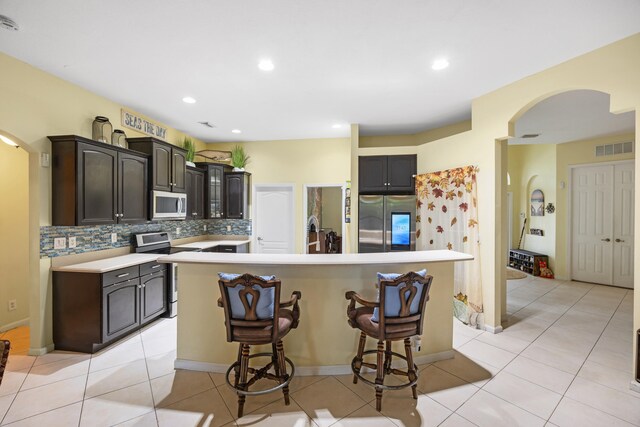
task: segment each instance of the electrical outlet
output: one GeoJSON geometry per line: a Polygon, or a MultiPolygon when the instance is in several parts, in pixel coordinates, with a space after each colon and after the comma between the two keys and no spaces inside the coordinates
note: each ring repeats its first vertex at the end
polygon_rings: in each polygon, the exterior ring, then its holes
{"type": "Polygon", "coordinates": [[[176,229],[176,234],[179,235],[181,234],[181,229],[182,228],[178,227],[176,229]]]}
{"type": "Polygon", "coordinates": [[[54,241],[54,249],[64,249],[66,246],[66,238],[62,237],[58,238],[55,238],[54,241]]]}
{"type": "Polygon", "coordinates": [[[231,230],[231,225],[227,225],[227,227],[226,227],[228,232],[232,231],[231,230]]]}
{"type": "Polygon", "coordinates": [[[206,231],[207,231],[207,227],[208,228],[206,224],[203,226],[203,230],[206,231]]]}
{"type": "Polygon", "coordinates": [[[117,233],[111,233],[111,242],[113,243],[117,243],[117,233]]]}
{"type": "Polygon", "coordinates": [[[68,240],[68,247],[71,248],[75,248],[77,244],[76,237],[69,237],[68,240]]]}
{"type": "Polygon", "coordinates": [[[13,311],[17,309],[17,300],[15,299],[8,301],[8,309],[9,311],[13,311]]]}

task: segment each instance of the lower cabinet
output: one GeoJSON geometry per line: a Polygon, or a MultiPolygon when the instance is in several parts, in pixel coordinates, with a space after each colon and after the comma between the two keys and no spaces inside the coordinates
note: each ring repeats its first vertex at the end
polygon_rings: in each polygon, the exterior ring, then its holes
{"type": "Polygon", "coordinates": [[[55,348],[59,350],[77,351],[93,353],[132,332],[163,314],[167,308],[167,276],[166,265],[154,262],[130,267],[104,273],[53,272],[53,335],[55,348]],[[150,271],[154,273],[143,274],[150,271]]]}
{"type": "Polygon", "coordinates": [[[220,245],[205,249],[202,250],[202,252],[207,252],[230,253],[248,253],[248,243],[237,245],[220,245]]]}

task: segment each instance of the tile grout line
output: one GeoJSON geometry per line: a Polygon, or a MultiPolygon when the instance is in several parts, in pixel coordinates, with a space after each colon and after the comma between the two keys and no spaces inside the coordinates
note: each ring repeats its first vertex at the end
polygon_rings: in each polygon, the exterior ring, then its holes
{"type": "MultiPolygon", "coordinates": [[[[151,381],[148,364],[147,360],[147,356],[145,351],[144,340],[142,336],[142,331],[139,331],[140,338],[143,354],[143,358],[145,365],[145,369],[147,373],[147,380],[151,396],[152,403],[153,407],[153,411],[157,425],[159,425],[158,415],[156,409],[155,396],[154,398],[153,389],[151,385],[151,381]]],[[[177,336],[176,339],[177,341],[177,336]]],[[[174,370],[175,372],[175,367],[174,370]]],[[[212,382],[213,384],[213,379],[212,382]]],[[[215,383],[214,386],[215,388],[215,383]]]]}

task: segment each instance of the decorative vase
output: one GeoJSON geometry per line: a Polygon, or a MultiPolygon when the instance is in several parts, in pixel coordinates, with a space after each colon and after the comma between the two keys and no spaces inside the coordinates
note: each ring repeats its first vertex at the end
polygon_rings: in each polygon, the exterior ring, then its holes
{"type": "Polygon", "coordinates": [[[233,170],[233,172],[243,172],[246,170],[243,168],[234,167],[233,170]]]}
{"type": "Polygon", "coordinates": [[[109,144],[112,134],[113,129],[112,125],[107,117],[101,116],[96,116],[93,122],[92,127],[92,139],[96,141],[105,143],[109,144]]]}
{"type": "Polygon", "coordinates": [[[186,164],[187,166],[196,167],[195,163],[190,161],[186,161],[186,164]]]}
{"type": "Polygon", "coordinates": [[[114,130],[111,136],[111,141],[112,145],[117,146],[124,148],[128,148],[128,142],[127,144],[126,134],[121,130],[115,129],[117,130],[114,130]]]}

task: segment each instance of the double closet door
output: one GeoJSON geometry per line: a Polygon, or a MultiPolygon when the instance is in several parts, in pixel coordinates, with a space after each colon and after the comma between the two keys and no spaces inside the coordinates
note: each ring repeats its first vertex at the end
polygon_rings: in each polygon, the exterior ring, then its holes
{"type": "Polygon", "coordinates": [[[572,190],[571,197],[572,219],[571,274],[573,280],[624,287],[633,289],[634,181],[634,162],[619,163],[578,167],[572,169],[572,190]]]}

